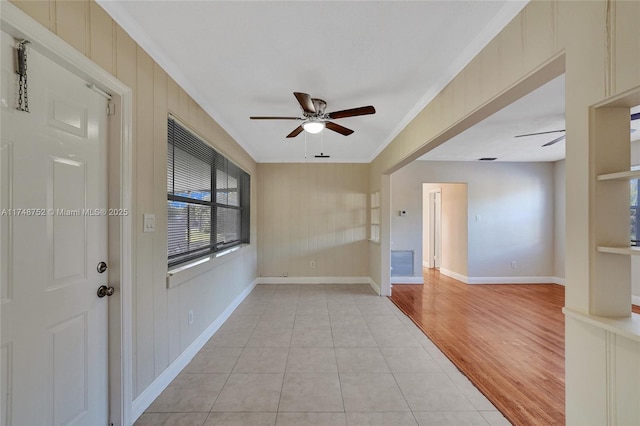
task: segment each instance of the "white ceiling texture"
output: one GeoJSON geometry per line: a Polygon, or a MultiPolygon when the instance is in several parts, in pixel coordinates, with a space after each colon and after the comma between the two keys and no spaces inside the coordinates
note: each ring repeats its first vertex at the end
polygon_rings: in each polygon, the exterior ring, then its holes
{"type": "MultiPolygon", "coordinates": [[[[525,6],[525,1],[185,1],[97,1],[257,162],[370,162],[442,88],[525,6]],[[327,112],[369,105],[376,107],[376,114],[334,120],[339,124],[355,131],[351,136],[344,136],[326,129],[318,135],[303,133],[294,138],[285,138],[301,122],[249,120],[249,116],[303,116],[292,92],[303,92],[327,102],[327,112]],[[322,151],[332,158],[320,160],[313,157],[322,151]]],[[[481,156],[495,156],[504,161],[554,161],[564,156],[563,142],[548,148],[546,157],[527,145],[529,140],[546,141],[545,137],[512,138],[516,134],[564,128],[564,82],[562,78],[549,83],[550,89],[540,94],[533,93],[522,100],[523,104],[509,107],[426,155],[431,160],[475,160],[481,156]],[[507,152],[504,147],[517,145],[518,149],[507,152]]]]}

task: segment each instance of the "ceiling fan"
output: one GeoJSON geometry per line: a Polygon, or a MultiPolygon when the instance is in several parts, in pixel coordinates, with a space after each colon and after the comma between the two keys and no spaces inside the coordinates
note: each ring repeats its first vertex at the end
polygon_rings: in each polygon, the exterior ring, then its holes
{"type": "MultiPolygon", "coordinates": [[[[527,134],[517,135],[516,134],[515,138],[526,137],[531,136],[549,134],[560,133],[564,133],[567,131],[564,129],[560,130],[556,130],[541,132],[527,134]]],[[[553,145],[565,139],[566,135],[564,134],[542,145],[542,147],[545,147],[553,145]]]]}
{"type": "Polygon", "coordinates": [[[374,106],[366,106],[327,113],[325,110],[327,104],[323,99],[313,98],[308,94],[299,92],[293,92],[302,109],[303,117],[263,116],[251,116],[250,119],[259,120],[302,120],[302,124],[285,137],[290,138],[295,137],[304,130],[310,133],[320,133],[325,127],[342,135],[347,136],[353,133],[354,131],[329,120],[372,114],[376,112],[374,106]]]}
{"type": "MultiPolygon", "coordinates": [[[[525,137],[539,135],[559,133],[564,133],[566,132],[565,128],[560,130],[554,130],[542,132],[533,133],[518,135],[515,136],[515,138],[525,137]]],[[[566,138],[566,134],[564,134],[542,145],[544,147],[550,146],[559,142],[566,138]]],[[[631,114],[630,119],[632,121],[636,120],[640,120],[640,113],[631,114]]],[[[631,129],[631,133],[634,133],[635,129],[631,129]]]]}

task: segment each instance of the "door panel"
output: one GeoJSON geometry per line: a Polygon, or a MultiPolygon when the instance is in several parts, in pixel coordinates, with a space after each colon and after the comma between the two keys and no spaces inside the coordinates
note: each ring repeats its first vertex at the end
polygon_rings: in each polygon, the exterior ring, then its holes
{"type": "Polygon", "coordinates": [[[16,76],[12,69],[14,40],[3,32],[1,41],[2,97],[0,105],[2,116],[0,144],[0,213],[0,271],[2,304],[1,347],[3,425],[106,425],[108,420],[107,323],[107,298],[97,298],[96,290],[100,285],[109,283],[107,274],[98,274],[96,264],[107,259],[106,114],[106,99],[88,88],[86,83],[28,46],[28,88],[30,113],[15,110],[16,76]]]}
{"type": "Polygon", "coordinates": [[[86,254],[88,250],[86,230],[87,222],[86,212],[87,208],[85,196],[87,189],[85,166],[84,162],[52,157],[50,161],[50,171],[47,197],[49,201],[46,206],[56,212],[48,217],[52,247],[50,248],[52,271],[51,281],[53,288],[64,286],[86,278],[86,254]]]}
{"type": "Polygon", "coordinates": [[[79,315],[49,329],[49,341],[53,356],[52,377],[53,381],[52,386],[54,398],[53,409],[54,425],[70,424],[89,410],[87,398],[89,392],[87,388],[88,370],[88,328],[86,312],[79,315]],[[69,374],[70,370],[74,374],[69,374]]]}

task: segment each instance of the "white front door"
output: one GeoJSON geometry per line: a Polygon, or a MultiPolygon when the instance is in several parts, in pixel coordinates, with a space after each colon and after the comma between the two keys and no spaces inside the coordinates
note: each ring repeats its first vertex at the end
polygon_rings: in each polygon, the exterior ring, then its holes
{"type": "Polygon", "coordinates": [[[0,198],[1,361],[2,409],[0,423],[4,425],[106,425],[108,421],[107,319],[108,297],[98,298],[98,286],[108,283],[106,272],[101,274],[97,271],[98,262],[107,261],[107,240],[106,99],[90,89],[84,81],[28,47],[28,113],[16,110],[17,78],[14,69],[14,39],[3,32],[1,37],[1,83],[0,198]]]}

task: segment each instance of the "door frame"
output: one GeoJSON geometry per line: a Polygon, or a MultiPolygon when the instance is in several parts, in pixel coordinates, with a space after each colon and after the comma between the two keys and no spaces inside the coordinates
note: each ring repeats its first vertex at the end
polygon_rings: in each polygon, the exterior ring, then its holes
{"type": "Polygon", "coordinates": [[[132,424],[131,411],[133,398],[132,373],[132,184],[132,106],[133,94],[130,88],[12,4],[5,0],[1,0],[0,29],[15,38],[30,40],[29,48],[34,49],[69,71],[112,96],[111,102],[115,107],[115,115],[110,116],[108,122],[108,156],[107,161],[108,209],[127,209],[129,216],[109,216],[108,230],[109,262],[109,283],[118,290],[109,300],[108,321],[109,415],[111,424],[115,426],[132,424]]]}

